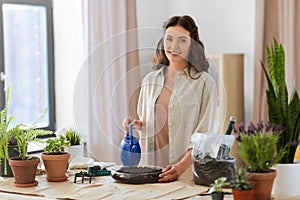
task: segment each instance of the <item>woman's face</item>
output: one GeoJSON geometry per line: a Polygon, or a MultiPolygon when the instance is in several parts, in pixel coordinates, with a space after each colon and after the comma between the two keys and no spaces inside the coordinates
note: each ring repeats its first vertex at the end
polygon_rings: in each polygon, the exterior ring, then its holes
{"type": "Polygon", "coordinates": [[[164,40],[164,46],[166,55],[170,62],[175,62],[186,61],[189,53],[189,49],[191,44],[191,40],[189,31],[185,29],[181,26],[173,26],[167,28],[165,33],[164,40]]]}

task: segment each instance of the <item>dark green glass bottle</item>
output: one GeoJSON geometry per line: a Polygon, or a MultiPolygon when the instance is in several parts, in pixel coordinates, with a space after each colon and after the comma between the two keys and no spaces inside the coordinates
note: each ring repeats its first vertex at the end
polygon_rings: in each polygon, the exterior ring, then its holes
{"type": "MultiPolygon", "coordinates": [[[[218,151],[217,158],[215,159],[220,160],[226,160],[229,156],[230,151],[230,147],[226,146],[228,145],[222,144],[221,145],[218,151]]],[[[227,128],[225,134],[226,135],[231,135],[231,133],[233,129],[233,125],[234,125],[236,121],[236,117],[234,116],[230,116],[228,126],[227,124],[227,128]]]]}

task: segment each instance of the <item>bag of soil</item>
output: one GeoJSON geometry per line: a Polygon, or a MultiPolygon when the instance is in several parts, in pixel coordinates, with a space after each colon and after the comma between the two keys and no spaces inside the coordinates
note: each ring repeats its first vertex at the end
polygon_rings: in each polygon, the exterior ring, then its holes
{"type": "Polygon", "coordinates": [[[220,177],[226,177],[228,182],[232,182],[234,178],[235,164],[235,158],[230,156],[229,152],[234,142],[235,137],[232,135],[225,135],[213,133],[194,133],[191,138],[191,142],[193,143],[192,157],[193,161],[193,179],[195,184],[200,185],[209,186],[215,180],[220,177]],[[224,155],[224,151],[219,150],[224,147],[228,150],[226,155],[224,155]],[[218,155],[222,152],[222,156],[218,155]]]}

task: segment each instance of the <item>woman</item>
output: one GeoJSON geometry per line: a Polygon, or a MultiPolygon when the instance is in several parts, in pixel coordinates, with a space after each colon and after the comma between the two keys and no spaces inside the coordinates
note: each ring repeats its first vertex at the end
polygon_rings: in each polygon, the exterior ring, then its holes
{"type": "Polygon", "coordinates": [[[207,132],[213,130],[212,123],[214,118],[216,93],[214,81],[207,72],[209,65],[205,56],[203,43],[199,39],[198,28],[192,18],[188,16],[174,16],[164,24],[164,37],[159,41],[156,52],[159,63],[143,80],[140,93],[137,109],[139,119],[126,118],[123,123],[124,128],[128,131],[128,123],[132,123],[134,129],[140,130],[140,139],[142,150],[142,164],[147,165],[154,165],[164,167],[163,173],[160,174],[159,182],[170,182],[178,179],[192,163],[190,138],[193,133],[198,132],[207,132]]]}

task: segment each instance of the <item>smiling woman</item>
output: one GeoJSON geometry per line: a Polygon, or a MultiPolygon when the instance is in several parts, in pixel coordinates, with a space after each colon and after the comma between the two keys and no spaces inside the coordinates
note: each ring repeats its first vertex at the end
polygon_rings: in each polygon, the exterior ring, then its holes
{"type": "Polygon", "coordinates": [[[148,74],[143,80],[138,101],[137,112],[140,118],[136,119],[129,117],[124,120],[123,126],[126,131],[128,130],[128,123],[130,123],[139,130],[142,150],[142,155],[141,164],[164,167],[163,171],[159,176],[159,182],[169,182],[177,180],[191,165],[192,161],[191,156],[191,151],[192,145],[190,141],[191,135],[196,132],[212,132],[215,117],[216,101],[216,89],[214,80],[207,72],[208,66],[208,62],[204,53],[204,46],[199,37],[197,25],[191,17],[186,16],[175,16],[166,21],[163,27],[164,31],[163,37],[159,40],[156,51],[158,62],[153,71],[148,74]]]}

